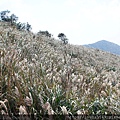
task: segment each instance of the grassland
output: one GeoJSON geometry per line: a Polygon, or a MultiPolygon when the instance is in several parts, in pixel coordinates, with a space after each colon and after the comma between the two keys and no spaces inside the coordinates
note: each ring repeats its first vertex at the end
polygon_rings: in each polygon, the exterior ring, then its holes
{"type": "Polygon", "coordinates": [[[65,45],[60,41],[53,38],[48,38],[44,36],[38,35],[31,32],[19,31],[14,27],[9,26],[8,23],[0,22],[0,114],[5,116],[10,119],[15,119],[19,115],[26,115],[27,119],[53,119],[51,115],[68,115],[69,119],[71,115],[73,119],[77,119],[77,115],[104,114],[112,114],[116,115],[120,114],[120,56],[115,55],[95,49],[87,48],[83,46],[77,46],[69,44],[65,45]]]}

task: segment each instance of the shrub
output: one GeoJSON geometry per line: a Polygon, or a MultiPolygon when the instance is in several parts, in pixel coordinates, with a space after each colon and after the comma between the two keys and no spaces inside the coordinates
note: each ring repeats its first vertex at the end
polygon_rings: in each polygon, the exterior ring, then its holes
{"type": "Polygon", "coordinates": [[[38,34],[43,35],[45,35],[47,37],[51,37],[52,35],[47,31],[39,31],[38,34]]]}

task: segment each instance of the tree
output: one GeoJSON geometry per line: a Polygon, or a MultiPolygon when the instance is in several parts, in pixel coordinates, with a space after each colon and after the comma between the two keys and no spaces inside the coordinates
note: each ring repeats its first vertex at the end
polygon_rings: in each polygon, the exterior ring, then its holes
{"type": "Polygon", "coordinates": [[[15,14],[9,15],[11,16],[7,15],[11,12],[7,10],[6,11],[2,11],[0,14],[1,18],[1,20],[7,22],[11,22],[11,26],[12,25],[17,22],[18,18],[15,14]]]}
{"type": "Polygon", "coordinates": [[[10,20],[10,16],[9,18],[8,13],[10,13],[10,11],[6,10],[7,11],[2,11],[0,14],[2,22],[3,21],[9,22],[10,20]]]}
{"type": "Polygon", "coordinates": [[[25,30],[26,29],[26,25],[27,24],[23,23],[20,22],[16,24],[17,29],[20,30],[25,30]]]}
{"type": "Polygon", "coordinates": [[[26,26],[26,30],[29,31],[32,29],[30,24],[27,22],[26,26]]]}
{"type": "Polygon", "coordinates": [[[18,18],[15,14],[7,15],[11,12],[7,10],[4,11],[0,12],[1,21],[8,22],[12,23],[11,24],[11,25],[15,25],[18,30],[23,30],[30,31],[32,29],[30,24],[28,22],[26,23],[20,23],[22,22],[17,23],[18,19],[18,18]]]}
{"type": "Polygon", "coordinates": [[[16,23],[18,19],[19,18],[15,15],[13,13],[10,17],[11,24],[16,23]]]}
{"type": "Polygon", "coordinates": [[[20,22],[16,24],[16,28],[19,30],[25,30],[30,31],[32,29],[30,23],[29,25],[27,21],[27,25],[26,23],[22,23],[20,22]]]}
{"type": "Polygon", "coordinates": [[[58,36],[59,40],[60,39],[65,43],[63,44],[67,44],[68,43],[68,39],[67,39],[65,34],[63,33],[59,33],[58,36]]]}

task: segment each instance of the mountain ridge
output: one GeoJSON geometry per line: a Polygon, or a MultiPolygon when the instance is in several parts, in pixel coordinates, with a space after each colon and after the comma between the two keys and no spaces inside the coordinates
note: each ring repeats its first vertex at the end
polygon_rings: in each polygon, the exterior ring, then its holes
{"type": "Polygon", "coordinates": [[[113,54],[120,55],[120,45],[116,44],[117,43],[110,42],[106,40],[101,40],[99,41],[91,44],[83,45],[90,48],[94,48],[98,49],[109,52],[113,54]]]}

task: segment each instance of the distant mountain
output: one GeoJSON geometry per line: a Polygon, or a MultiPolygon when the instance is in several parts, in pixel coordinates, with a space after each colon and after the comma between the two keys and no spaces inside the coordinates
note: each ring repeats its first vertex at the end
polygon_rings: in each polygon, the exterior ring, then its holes
{"type": "Polygon", "coordinates": [[[115,54],[120,55],[120,46],[116,44],[105,40],[102,40],[95,43],[86,45],[83,45],[90,48],[95,48],[105,51],[115,54]]]}

